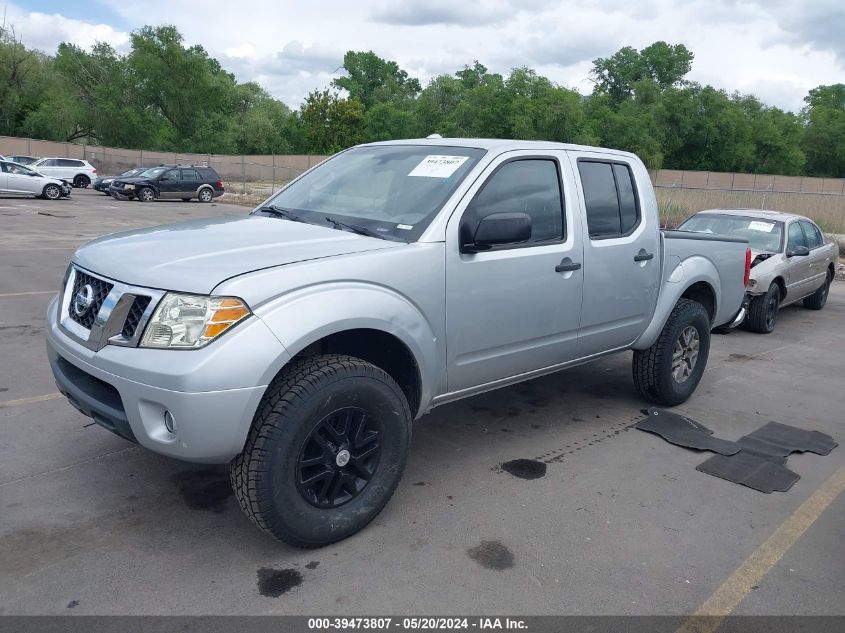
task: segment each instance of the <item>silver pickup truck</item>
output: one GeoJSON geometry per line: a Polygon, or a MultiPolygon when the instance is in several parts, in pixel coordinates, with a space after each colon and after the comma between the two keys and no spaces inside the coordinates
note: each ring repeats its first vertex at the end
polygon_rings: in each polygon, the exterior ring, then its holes
{"type": "Polygon", "coordinates": [[[633,348],[633,381],[642,397],[668,406],[684,402],[697,386],[707,363],[711,327],[739,324],[751,256],[744,239],[660,230],[657,204],[646,169],[636,156],[621,151],[543,142],[437,138],[369,144],[343,151],[299,177],[248,216],[195,221],[110,235],[87,244],[75,253],[61,291],[48,308],[48,356],[58,385],[72,405],[104,427],[157,453],[195,462],[230,463],[232,485],[243,510],[261,529],[293,545],[312,548],[339,540],[363,528],[387,503],[403,474],[413,421],[439,405],[633,348]]]}

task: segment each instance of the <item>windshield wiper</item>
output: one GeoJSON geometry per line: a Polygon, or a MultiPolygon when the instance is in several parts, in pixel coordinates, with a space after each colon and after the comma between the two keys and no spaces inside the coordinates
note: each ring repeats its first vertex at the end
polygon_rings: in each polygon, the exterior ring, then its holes
{"type": "Polygon", "coordinates": [[[259,208],[257,211],[267,213],[274,216],[284,218],[296,222],[300,222],[307,223],[304,219],[290,211],[290,210],[273,205],[268,205],[259,208]]]}
{"type": "Polygon", "coordinates": [[[381,239],[387,239],[385,236],[377,232],[361,226],[345,223],[329,216],[325,216],[326,220],[332,224],[335,229],[345,229],[354,233],[365,236],[373,237],[381,239]]]}

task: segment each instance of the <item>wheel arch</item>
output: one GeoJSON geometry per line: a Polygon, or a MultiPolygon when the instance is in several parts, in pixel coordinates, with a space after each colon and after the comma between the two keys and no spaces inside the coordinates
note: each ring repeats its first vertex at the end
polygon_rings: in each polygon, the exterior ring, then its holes
{"type": "Polygon", "coordinates": [[[287,353],[271,371],[267,382],[286,366],[292,358],[323,353],[340,353],[360,358],[376,365],[393,377],[405,393],[415,418],[424,413],[440,384],[445,382],[445,351],[439,338],[421,310],[407,298],[388,288],[360,282],[335,282],[304,288],[257,307],[255,311],[280,341],[287,353]]]}
{"type": "Polygon", "coordinates": [[[648,348],[656,342],[668,319],[680,299],[688,299],[696,301],[702,304],[707,312],[712,326],[719,325],[720,296],[718,290],[718,277],[714,268],[711,270],[704,268],[694,277],[677,282],[663,282],[663,288],[651,321],[641,336],[635,341],[631,347],[636,350],[643,350],[648,348]]]}

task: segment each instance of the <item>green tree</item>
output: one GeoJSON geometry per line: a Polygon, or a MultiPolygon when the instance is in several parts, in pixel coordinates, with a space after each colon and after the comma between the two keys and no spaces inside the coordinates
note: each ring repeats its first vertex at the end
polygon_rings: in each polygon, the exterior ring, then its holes
{"type": "Polygon", "coordinates": [[[311,153],[332,153],[364,141],[365,112],[364,107],[358,99],[344,99],[328,90],[319,91],[315,90],[307,96],[299,114],[305,142],[311,153]]]}
{"type": "Polygon", "coordinates": [[[595,85],[596,91],[609,95],[614,104],[620,103],[631,96],[635,84],[644,79],[652,79],[662,90],[681,84],[689,71],[694,57],[693,53],[682,44],[671,45],[663,41],[658,41],[639,51],[630,46],[624,47],[610,57],[595,59],[591,72],[595,85]]]}
{"type": "Polygon", "coordinates": [[[811,90],[804,101],[808,104],[803,113],[807,123],[803,141],[803,149],[806,155],[806,172],[810,175],[833,177],[845,177],[845,83],[826,86],[820,86],[811,90]]]}
{"type": "Polygon", "coordinates": [[[367,109],[380,102],[395,102],[416,97],[421,89],[419,81],[400,68],[396,62],[384,60],[371,51],[363,52],[348,51],[344,56],[343,67],[349,75],[333,79],[333,86],[348,91],[350,99],[358,99],[367,109]]]}

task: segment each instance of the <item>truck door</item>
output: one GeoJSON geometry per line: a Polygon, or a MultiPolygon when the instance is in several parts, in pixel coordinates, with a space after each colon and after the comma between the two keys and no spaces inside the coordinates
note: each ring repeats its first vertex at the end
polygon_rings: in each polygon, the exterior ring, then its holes
{"type": "Polygon", "coordinates": [[[646,329],[657,303],[661,273],[660,235],[656,203],[647,172],[639,161],[632,161],[622,156],[586,152],[569,155],[574,162],[579,200],[586,221],[581,223],[584,246],[584,290],[578,341],[578,357],[585,357],[630,345],[646,329]]]}
{"type": "Polygon", "coordinates": [[[580,219],[569,201],[573,183],[565,153],[510,152],[495,159],[473,185],[450,218],[446,233],[446,302],[448,390],[454,392],[565,362],[574,358],[580,313],[583,272],[581,265],[580,219]],[[473,235],[480,219],[492,213],[528,213],[532,222],[531,236],[528,242],[496,246],[488,250],[474,253],[462,252],[461,236],[473,235]]]}

